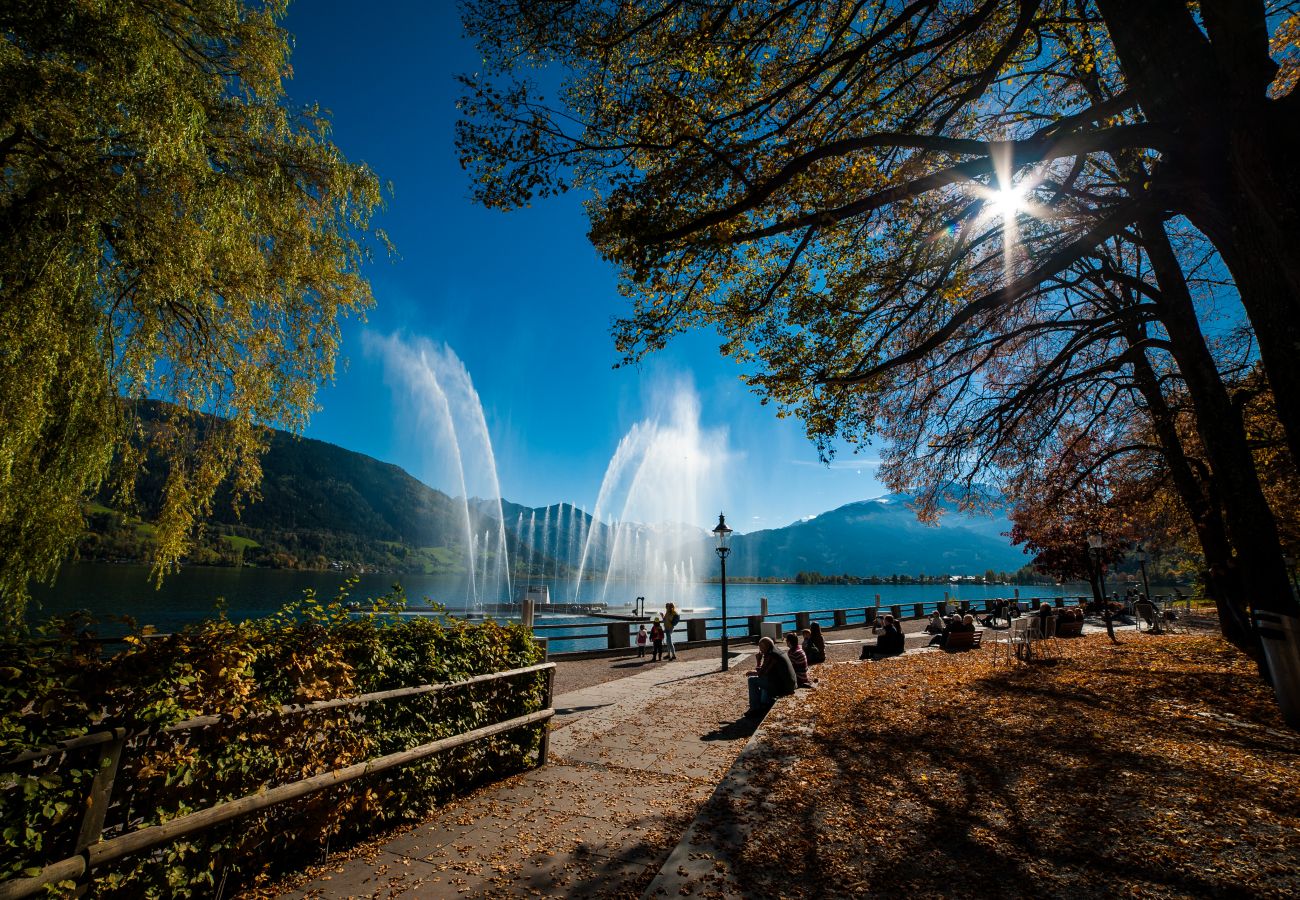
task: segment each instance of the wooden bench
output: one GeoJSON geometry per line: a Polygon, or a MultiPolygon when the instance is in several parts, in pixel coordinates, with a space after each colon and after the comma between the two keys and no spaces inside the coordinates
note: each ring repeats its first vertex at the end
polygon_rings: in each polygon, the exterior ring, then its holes
{"type": "Polygon", "coordinates": [[[1056,635],[1059,638],[1082,636],[1083,620],[1079,619],[1063,620],[1057,618],[1056,635]]]}
{"type": "Polygon", "coordinates": [[[978,629],[973,632],[953,632],[948,635],[943,648],[947,652],[960,652],[972,649],[977,649],[981,646],[983,630],[978,629]]]}

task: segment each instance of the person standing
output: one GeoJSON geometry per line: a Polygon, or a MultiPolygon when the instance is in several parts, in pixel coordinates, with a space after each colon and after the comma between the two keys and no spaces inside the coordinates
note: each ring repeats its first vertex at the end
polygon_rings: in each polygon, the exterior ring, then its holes
{"type": "Polygon", "coordinates": [[[674,630],[680,621],[680,616],[673,602],[666,603],[664,619],[665,645],[668,660],[675,660],[677,656],[673,639],[674,630]]]}
{"type": "Polygon", "coordinates": [[[660,661],[663,653],[663,644],[665,633],[660,621],[659,616],[655,616],[650,631],[650,638],[653,648],[653,652],[652,661],[660,661]]]}
{"type": "Polygon", "coordinates": [[[636,636],[636,642],[638,650],[637,656],[640,658],[644,657],[649,637],[647,630],[644,624],[642,623],[636,636]]]}

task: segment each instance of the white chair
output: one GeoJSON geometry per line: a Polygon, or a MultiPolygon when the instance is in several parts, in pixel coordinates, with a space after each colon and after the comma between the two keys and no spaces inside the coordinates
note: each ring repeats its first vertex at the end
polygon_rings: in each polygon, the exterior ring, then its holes
{"type": "Polygon", "coordinates": [[[1028,616],[1012,620],[1010,629],[996,633],[993,639],[993,661],[995,665],[1004,654],[1008,663],[1025,655],[1030,641],[1029,635],[1031,620],[1028,616]]]}
{"type": "Polygon", "coordinates": [[[1059,656],[1059,647],[1056,636],[1057,626],[1057,616],[1053,615],[1046,619],[1043,632],[1037,639],[1045,655],[1055,659],[1059,656]]]}

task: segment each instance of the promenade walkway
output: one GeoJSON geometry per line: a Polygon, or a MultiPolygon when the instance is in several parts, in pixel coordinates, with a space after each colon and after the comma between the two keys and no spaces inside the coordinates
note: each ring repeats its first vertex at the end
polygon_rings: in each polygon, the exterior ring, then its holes
{"type": "Polygon", "coordinates": [[[745,671],[753,665],[745,647],[725,674],[720,671],[718,651],[695,651],[672,663],[642,665],[638,660],[604,660],[605,666],[630,664],[635,674],[557,695],[549,765],[482,789],[440,808],[428,821],[397,835],[350,850],[309,871],[294,887],[280,886],[279,898],[408,897],[639,897],[744,746],[755,725],[741,718],[745,705],[745,671]]]}
{"type": "MultiPolygon", "coordinates": [[[[662,663],[634,658],[567,660],[559,666],[549,765],[485,787],[438,809],[423,823],[335,855],[273,891],[255,895],[282,898],[501,897],[639,897],[652,883],[655,896],[674,895],[683,885],[706,886],[716,858],[699,835],[687,830],[705,820],[708,801],[731,803],[745,795],[744,766],[732,767],[759,723],[742,717],[746,704],[745,674],[752,668],[751,644],[733,649],[730,672],[720,672],[718,647],[682,650],[678,661],[662,663]]],[[[866,628],[828,633],[828,663],[855,661],[863,642],[874,643],[875,636],[866,628]]],[[[909,650],[925,646],[924,622],[907,622],[909,650]]]]}

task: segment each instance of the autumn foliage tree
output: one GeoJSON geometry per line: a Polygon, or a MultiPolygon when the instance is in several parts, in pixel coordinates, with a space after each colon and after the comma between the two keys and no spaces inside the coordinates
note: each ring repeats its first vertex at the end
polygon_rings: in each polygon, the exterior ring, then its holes
{"type": "Polygon", "coordinates": [[[0,374],[0,620],[12,626],[20,617],[29,579],[51,575],[82,528],[81,502],[100,488],[117,460],[124,494],[148,450],[167,467],[156,563],[160,570],[175,563],[222,481],[232,478],[237,496],[256,488],[263,423],[298,429],[312,410],[315,386],[331,376],[338,347],[340,318],[366,309],[372,296],[359,270],[368,253],[371,216],[381,201],[380,185],[370,169],[348,162],[328,138],[328,123],[318,110],[290,108],[282,84],[289,71],[290,39],[279,25],[288,0],[119,0],[110,4],[35,0],[0,5],[0,374]],[[176,419],[143,432],[122,397],[172,400],[176,419]],[[191,409],[225,415],[228,425],[189,428],[191,409]]]}
{"type": "MultiPolygon", "coordinates": [[[[622,272],[636,308],[614,333],[629,360],[656,349],[685,328],[715,327],[724,335],[724,351],[751,364],[750,380],[763,395],[797,412],[824,447],[836,436],[859,444],[878,434],[898,397],[917,377],[914,367],[972,352],[988,334],[1014,335],[1007,322],[1033,323],[1035,305],[1118,238],[1137,239],[1154,261],[1165,221],[1184,216],[1219,253],[1259,334],[1259,349],[1292,447],[1300,434],[1300,361],[1290,349],[1300,267],[1286,247],[1299,244],[1300,133],[1293,90],[1295,4],[1063,2],[767,3],[743,4],[553,2],[542,4],[485,0],[467,5],[466,20],[485,52],[485,72],[467,83],[459,143],[482,203],[507,209],[577,186],[591,190],[592,241],[622,272]],[[559,98],[543,98],[525,76],[529,65],[560,67],[568,74],[559,98]]],[[[1256,604],[1294,611],[1275,537],[1250,538],[1251,512],[1232,507],[1242,547],[1258,556],[1256,604]]],[[[1207,354],[1179,351],[1183,378],[1197,378],[1195,398],[1207,422],[1222,422],[1223,396],[1207,354]]],[[[1220,477],[1233,478],[1244,455],[1239,444],[1220,448],[1220,477]]],[[[1183,328],[1196,321],[1193,308],[1180,298],[1166,329],[1183,328]]],[[[1138,298],[1159,307],[1169,293],[1138,298]]]]}

